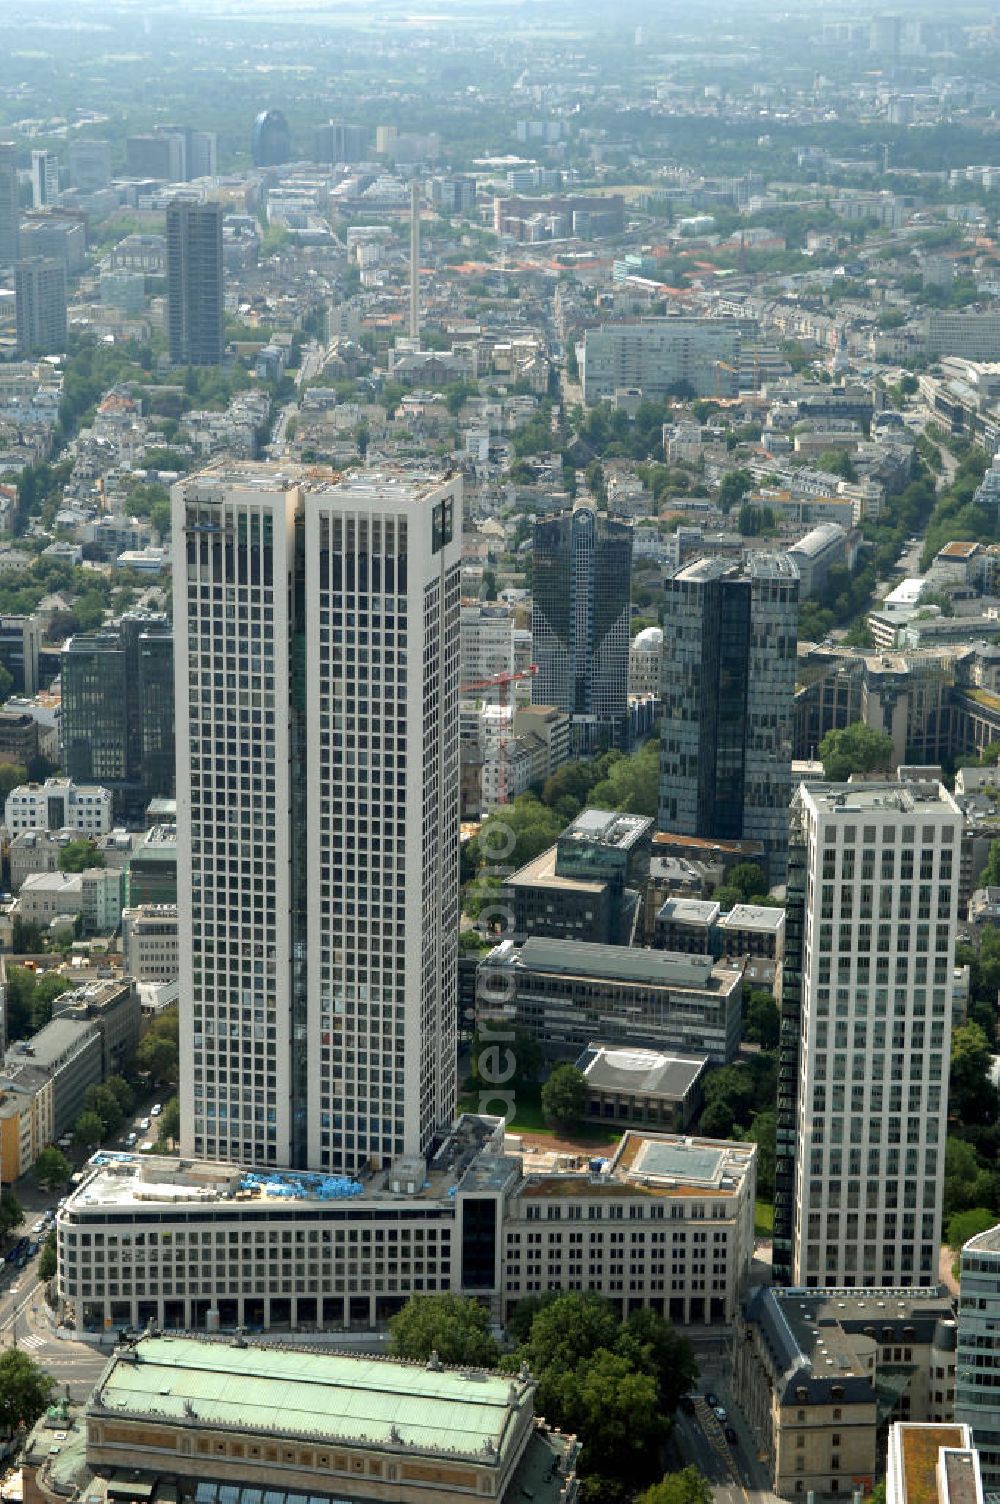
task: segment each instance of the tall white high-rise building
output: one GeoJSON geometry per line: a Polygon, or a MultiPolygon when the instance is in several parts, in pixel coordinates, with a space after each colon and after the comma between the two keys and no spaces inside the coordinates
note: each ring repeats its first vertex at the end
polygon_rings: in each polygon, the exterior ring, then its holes
{"type": "Polygon", "coordinates": [[[43,150],[32,150],[31,157],[32,202],[34,208],[41,208],[55,203],[59,195],[59,162],[56,154],[43,150]]]}
{"type": "Polygon", "coordinates": [[[797,954],[785,955],[799,999],[795,1080],[788,1055],[793,1018],[786,1011],[779,1078],[779,1179],[782,1175],[782,1114],[795,1107],[791,1283],[811,1287],[934,1285],[938,1275],[951,1024],[950,986],[954,957],[962,818],[954,799],[938,782],[878,783],[801,786],[793,802],[792,840],[805,859],[790,863],[789,920],[797,954]],[[791,892],[796,873],[802,873],[802,892],[791,892]]]}
{"type": "Polygon", "coordinates": [[[255,1164],[349,1171],[424,1152],[454,1110],[458,891],[458,712],[461,495],[458,480],[373,472],[342,480],[293,467],[222,463],[178,483],[173,492],[174,614],[176,629],[182,1142],[183,1152],[255,1164]]]}

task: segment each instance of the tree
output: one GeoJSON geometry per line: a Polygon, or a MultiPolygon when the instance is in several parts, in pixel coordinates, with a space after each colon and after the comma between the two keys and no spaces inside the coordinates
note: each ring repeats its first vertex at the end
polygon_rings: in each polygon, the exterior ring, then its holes
{"type": "Polygon", "coordinates": [[[819,751],[826,778],[833,782],[845,782],[852,773],[889,772],[894,761],[895,754],[891,736],[861,722],[857,722],[845,728],[831,730],[821,739],[819,751]]]}
{"type": "Polygon", "coordinates": [[[123,1114],[127,1116],[135,1109],[135,1094],[129,1083],[120,1076],[112,1076],[105,1081],[104,1085],[114,1095],[123,1114]]]}
{"type": "Polygon", "coordinates": [[[756,1144],[758,1149],[757,1160],[757,1188],[761,1200],[770,1200],[774,1194],[776,1155],[776,1114],[772,1109],[759,1113],[755,1116],[747,1133],[748,1140],[756,1144]]]}
{"type": "Polygon", "coordinates": [[[970,1022],[954,1030],[952,1035],[949,1098],[949,1109],[963,1125],[994,1123],[998,1113],[998,1094],[989,1077],[992,1060],[990,1044],[985,1032],[976,1022],[970,1022]]]}
{"type": "Polygon", "coordinates": [[[0,799],[5,803],[8,796],[12,790],[25,782],[27,778],[27,771],[23,766],[3,761],[0,765],[0,799]]]}
{"type": "Polygon", "coordinates": [[[570,1372],[553,1378],[553,1389],[559,1394],[554,1409],[545,1406],[544,1413],[562,1428],[578,1434],[583,1442],[580,1469],[614,1476],[627,1470],[630,1477],[642,1481],[657,1465],[659,1448],[668,1426],[658,1410],[656,1381],[650,1374],[633,1369],[627,1358],[603,1347],[570,1372]]]}
{"type": "Polygon", "coordinates": [[[541,1104],[546,1121],[565,1131],[571,1131],[579,1127],[584,1114],[587,1090],[585,1076],[575,1065],[565,1063],[557,1066],[542,1087],[541,1104]]]}
{"type": "Polygon", "coordinates": [[[86,1112],[93,1112],[100,1118],[103,1126],[102,1139],[114,1136],[124,1124],[124,1115],[114,1092],[104,1085],[99,1086],[91,1085],[84,1094],[84,1108],[86,1112]]]}
{"type": "Polygon", "coordinates": [[[742,902],[746,903],[767,893],[767,884],[762,870],[757,864],[749,862],[735,864],[727,876],[726,886],[738,890],[742,902]]]}
{"type": "Polygon", "coordinates": [[[668,1320],[648,1307],[642,1307],[630,1313],[621,1329],[616,1345],[616,1351],[629,1359],[633,1366],[651,1375],[656,1380],[659,1407],[662,1412],[671,1414],[676,1410],[680,1400],[696,1383],[699,1371],[692,1345],[668,1320]]]}
{"type": "Polygon", "coordinates": [[[9,1189],[3,1189],[0,1193],[0,1236],[5,1236],[23,1223],[24,1219],[24,1211],[22,1205],[13,1191],[9,1189]]]}
{"type": "Polygon", "coordinates": [[[711,1504],[713,1493],[711,1485],[693,1464],[678,1472],[665,1475],[662,1480],[646,1489],[639,1497],[638,1504],[711,1504]]]}
{"type": "MultiPolygon", "coordinates": [[[[534,1316],[528,1340],[518,1356],[526,1359],[532,1372],[541,1379],[549,1373],[567,1372],[602,1347],[613,1350],[619,1334],[619,1320],[609,1302],[594,1292],[565,1292],[542,1304],[534,1316]]],[[[539,1401],[538,1412],[549,1414],[546,1404],[539,1401]]]]}
{"type": "Polygon", "coordinates": [[[161,1081],[173,1086],[177,1086],[179,1057],[179,1050],[177,1042],[161,1032],[156,1031],[155,1023],[140,1042],[136,1051],[136,1063],[141,1070],[148,1071],[155,1081],[161,1081]]]}
{"type": "Polygon", "coordinates": [[[750,993],[744,1017],[743,1037],[745,1041],[759,1044],[764,1050],[776,1050],[779,1041],[780,1023],[780,1014],[776,1000],[769,992],[757,990],[750,993]]]}
{"type": "Polygon", "coordinates": [[[158,1122],[158,1134],[157,1147],[166,1148],[171,1140],[177,1141],[180,1133],[180,1113],[178,1096],[173,1096],[164,1106],[158,1122]]]}
{"type": "Polygon", "coordinates": [[[718,500],[720,509],[727,513],[735,506],[739,505],[753,487],[753,477],[746,469],[739,469],[725,473],[719,485],[718,500]]]}
{"type": "Polygon", "coordinates": [[[103,854],[98,852],[93,841],[85,838],[70,841],[61,849],[58,859],[59,870],[68,873],[79,873],[94,867],[105,867],[105,860],[103,854]]]}
{"type": "Polygon", "coordinates": [[[425,1361],[435,1352],[443,1364],[493,1368],[499,1359],[499,1348],[489,1329],[490,1319],[488,1310],[475,1301],[449,1293],[429,1295],[414,1295],[389,1323],[394,1356],[425,1361]]]}
{"type": "Polygon", "coordinates": [[[72,1172],[71,1163],[57,1147],[50,1145],[40,1151],[33,1167],[34,1178],[41,1189],[52,1191],[65,1185],[72,1172]]]}
{"type": "Polygon", "coordinates": [[[101,1141],[104,1135],[104,1124],[97,1112],[88,1109],[79,1116],[74,1126],[74,1139],[79,1146],[85,1149],[95,1148],[101,1141]]]}
{"type": "Polygon", "coordinates": [[[995,1227],[1000,1219],[999,1213],[983,1207],[976,1207],[969,1210],[953,1214],[947,1223],[946,1240],[948,1246],[954,1250],[959,1250],[972,1238],[995,1227]]]}
{"type": "Polygon", "coordinates": [[[55,1233],[51,1232],[45,1241],[40,1255],[38,1267],[38,1275],[41,1280],[47,1280],[53,1278],[57,1272],[58,1263],[57,1258],[57,1242],[55,1233]]]}
{"type": "Polygon", "coordinates": [[[9,1435],[21,1428],[30,1428],[46,1409],[55,1391],[55,1380],[48,1374],[22,1349],[12,1347],[0,1353],[0,1433],[9,1435]]]}

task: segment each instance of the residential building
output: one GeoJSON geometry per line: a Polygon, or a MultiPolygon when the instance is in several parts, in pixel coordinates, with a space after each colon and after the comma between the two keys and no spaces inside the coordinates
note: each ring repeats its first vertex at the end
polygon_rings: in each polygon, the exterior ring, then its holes
{"type": "Polygon", "coordinates": [[[940,1423],[894,1422],[890,1428],[887,1451],[886,1504],[984,1504],[984,1482],[980,1466],[980,1457],[968,1425],[940,1423]]]}
{"type": "Polygon", "coordinates": [[[72,636],[64,647],[61,658],[63,766],[70,778],[83,782],[96,781],[111,790],[116,817],[138,820],[152,796],[172,797],[175,777],[173,642],[172,625],[166,616],[135,612],[125,614],[116,625],[72,636]]]}
{"type": "Polygon", "coordinates": [[[452,1118],[456,1097],[459,780],[458,727],[461,494],[460,479],[372,470],[342,479],[293,468],[223,463],[179,482],[173,489],[174,589],[178,745],[193,750],[178,766],[178,890],[180,947],[182,1144],[184,1153],[266,1166],[303,1165],[334,1173],[424,1154],[452,1118]],[[240,862],[223,861],[235,843],[240,862]],[[246,1029],[231,1029],[234,1008],[246,1029]]]}
{"type": "Polygon", "coordinates": [[[31,874],[23,880],[17,898],[17,914],[24,922],[46,927],[57,921],[72,922],[78,918],[85,934],[103,934],[118,928],[122,906],[122,872],[112,868],[94,867],[78,873],[56,871],[31,874]]]}
{"type": "Polygon", "coordinates": [[[5,1184],[12,1184],[31,1169],[42,1149],[54,1141],[53,1096],[53,1079],[47,1071],[27,1063],[19,1063],[10,1069],[0,1068],[0,1179],[5,1184]]]}
{"type": "Polygon", "coordinates": [[[788,898],[779,1076],[775,1241],[777,1272],[788,1267],[787,1238],[791,1237],[790,1277],[795,1286],[935,1286],[940,1244],[961,816],[953,797],[938,783],[881,783],[802,785],[794,799],[788,898]]]}
{"type": "Polygon", "coordinates": [[[518,1301],[549,1288],[594,1288],[622,1315],[645,1305],[682,1325],[731,1325],[751,1268],[756,1174],[756,1146],[635,1131],[626,1133],[600,1174],[550,1151],[507,1152],[502,1118],[461,1118],[428,1165],[422,1157],[365,1176],[363,1181],[297,1172],[248,1172],[222,1162],[135,1155],[92,1162],[57,1217],[59,1293],[78,1332],[154,1322],[162,1329],[310,1328],[332,1332],[383,1326],[417,1287],[428,1293],[449,1290],[488,1301],[500,1321],[506,1322],[518,1301]],[[190,1249],[200,1252],[198,1276],[188,1274],[190,1249]]]}
{"type": "Polygon", "coordinates": [[[52,258],[33,256],[19,261],[15,264],[15,306],[18,352],[24,354],[55,354],[65,352],[67,337],[66,269],[62,261],[52,258]]]}
{"type": "Polygon", "coordinates": [[[125,908],[121,915],[122,933],[123,969],[127,975],[142,983],[175,982],[179,975],[178,912],[176,904],[147,904],[125,908]]]}
{"type": "Polygon", "coordinates": [[[198,203],[175,199],[167,207],[166,232],[167,250],[168,336],[171,363],[179,365],[218,365],[222,362],[224,333],[222,224],[222,204],[212,202],[198,203]]]}
{"type": "Polygon", "coordinates": [[[773,1490],[786,1499],[838,1495],[871,1488],[880,1469],[879,1453],[886,1420],[950,1421],[955,1371],[955,1321],[946,1293],[939,1290],[841,1288],[826,1290],[756,1287],[748,1296],[739,1320],[734,1347],[734,1391],[769,1470],[773,1490]]]}
{"type": "Polygon", "coordinates": [[[595,1038],[620,1047],[631,1045],[702,1054],[721,1065],[733,1059],[739,1043],[743,987],[741,969],[711,958],[569,940],[529,937],[518,950],[509,939],[500,943],[481,961],[476,995],[484,1017],[499,1009],[533,1034],[549,1057],[574,1059],[595,1038]]]}
{"type": "Polygon", "coordinates": [[[31,783],[17,786],[8,796],[5,807],[5,822],[12,837],[26,830],[43,830],[54,831],[69,827],[91,838],[106,834],[113,828],[111,793],[103,787],[78,785],[68,778],[48,778],[43,784],[31,783]]]}
{"type": "Polygon", "coordinates": [[[69,839],[79,839],[77,831],[61,832],[32,829],[22,831],[11,838],[8,851],[11,890],[16,894],[27,877],[40,873],[52,873],[58,870],[60,854],[69,839]]]}
{"type": "Polygon", "coordinates": [[[996,1336],[1000,1319],[1000,1226],[970,1238],[961,1251],[957,1362],[954,1419],[971,1427],[979,1455],[984,1487],[989,1494],[1000,1492],[1000,1348],[996,1336]]]}
{"type": "Polygon", "coordinates": [[[622,389],[637,389],[647,400],[662,401],[683,384],[700,397],[736,395],[740,335],[739,326],[730,320],[668,317],[627,324],[612,324],[586,330],[580,360],[580,378],[587,407],[612,397],[622,389]]]}
{"type": "Polygon", "coordinates": [[[141,1024],[141,1010],[137,991],[132,979],[102,980],[88,982],[60,995],[53,1003],[53,1018],[92,1022],[96,1027],[101,1041],[102,1079],[122,1074],[130,1062],[139,1039],[141,1024]]]}
{"type": "Polygon", "coordinates": [[[787,841],[787,812],[791,791],[799,583],[795,566],[783,555],[751,554],[743,566],[718,558],[703,558],[674,570],[665,581],[659,829],[664,832],[727,840],[761,840],[766,852],[766,873],[771,884],[783,882],[787,841]]]}
{"type": "Polygon", "coordinates": [[[51,1078],[52,1099],[51,1118],[51,1135],[54,1140],[71,1129],[83,1110],[86,1090],[103,1079],[101,1034],[95,1022],[67,1018],[53,1019],[32,1037],[9,1046],[4,1057],[3,1073],[16,1072],[19,1066],[27,1065],[51,1078]]]}
{"type": "Polygon", "coordinates": [[[17,161],[17,146],[9,142],[0,142],[0,265],[11,270],[19,255],[20,194],[17,161]]]}
{"type": "Polygon", "coordinates": [[[591,501],[582,501],[571,512],[537,521],[534,529],[532,637],[538,671],[532,685],[532,701],[552,706],[571,715],[575,747],[582,752],[606,746],[624,747],[627,739],[629,634],[632,545],[632,526],[600,515],[591,501]]]}
{"type": "Polygon", "coordinates": [[[32,150],[31,155],[31,178],[33,207],[37,209],[52,205],[59,199],[59,159],[54,153],[44,150],[32,150]]]}

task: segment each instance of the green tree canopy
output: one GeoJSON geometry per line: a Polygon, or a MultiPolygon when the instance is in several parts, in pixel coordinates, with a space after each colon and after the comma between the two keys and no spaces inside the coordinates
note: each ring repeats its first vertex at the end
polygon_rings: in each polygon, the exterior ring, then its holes
{"type": "Polygon", "coordinates": [[[541,1089],[541,1105],[546,1121],[563,1130],[571,1131],[578,1128],[583,1118],[586,1100],[586,1081],[581,1071],[572,1063],[557,1065],[541,1089]]]}
{"type": "Polygon", "coordinates": [[[665,1475],[660,1482],[652,1485],[639,1496],[638,1504],[712,1504],[713,1490],[705,1477],[692,1465],[678,1472],[665,1475]]]}
{"type": "Polygon", "coordinates": [[[998,1110],[998,1094],[989,1077],[992,1060],[992,1053],[988,1037],[980,1025],[974,1022],[968,1022],[952,1032],[949,1098],[949,1109],[963,1125],[976,1124],[990,1124],[996,1121],[998,1110]]]}
{"type": "Polygon", "coordinates": [[[738,506],[753,487],[753,478],[749,471],[742,469],[726,472],[719,485],[718,499],[720,510],[728,513],[734,506],[738,506]]]}
{"type": "Polygon", "coordinates": [[[953,1214],[948,1220],[946,1234],[946,1243],[954,1250],[959,1250],[972,1238],[995,1227],[1000,1220],[997,1212],[983,1207],[976,1207],[969,1210],[953,1214]]]}
{"type": "Polygon", "coordinates": [[[53,1230],[46,1239],[39,1258],[38,1275],[41,1280],[49,1280],[55,1276],[58,1268],[56,1235],[53,1230]]]}
{"type": "Polygon", "coordinates": [[[40,1367],[23,1349],[12,1347],[0,1352],[0,1434],[10,1435],[23,1428],[31,1428],[46,1409],[55,1391],[55,1380],[40,1367]]]}
{"type": "Polygon", "coordinates": [[[489,1311],[477,1302],[449,1293],[414,1295],[389,1323],[394,1356],[425,1361],[435,1352],[443,1364],[493,1368],[499,1359],[499,1348],[489,1329],[489,1311]]]}
{"type": "Polygon", "coordinates": [[[90,839],[82,838],[68,842],[60,851],[58,861],[59,870],[68,873],[79,873],[89,868],[106,866],[103,854],[98,851],[94,842],[90,839]]]}
{"type": "Polygon", "coordinates": [[[1,762],[0,767],[0,799],[5,803],[8,796],[12,790],[27,781],[27,771],[24,766],[8,762],[1,762]]]}
{"type": "Polygon", "coordinates": [[[43,1190],[52,1191],[62,1187],[66,1184],[72,1172],[72,1164],[57,1147],[50,1145],[40,1151],[32,1169],[33,1176],[38,1184],[43,1190]]]}
{"type": "Polygon", "coordinates": [[[74,1139],[79,1146],[86,1149],[94,1148],[100,1143],[104,1135],[104,1123],[98,1113],[92,1110],[85,1110],[79,1117],[74,1126],[74,1139]]]}
{"type": "Polygon", "coordinates": [[[744,1016],[743,1037],[745,1041],[759,1044],[764,1050],[776,1050],[779,1041],[780,1021],[780,1014],[776,1000],[768,991],[756,990],[750,993],[744,1016]]]}
{"type": "Polygon", "coordinates": [[[833,782],[845,782],[852,773],[887,772],[892,768],[895,757],[892,739],[887,733],[879,731],[862,722],[857,722],[845,728],[831,730],[821,740],[819,750],[826,778],[833,782]]]}
{"type": "Polygon", "coordinates": [[[24,1210],[15,1193],[10,1188],[5,1188],[0,1193],[0,1235],[5,1235],[21,1225],[24,1220],[24,1210]]]}

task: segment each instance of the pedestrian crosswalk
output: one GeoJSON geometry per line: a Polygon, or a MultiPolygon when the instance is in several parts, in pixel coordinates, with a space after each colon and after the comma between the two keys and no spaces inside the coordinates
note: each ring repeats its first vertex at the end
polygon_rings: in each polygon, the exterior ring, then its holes
{"type": "Polygon", "coordinates": [[[26,1349],[36,1350],[45,1346],[45,1340],[42,1336],[33,1333],[19,1340],[19,1345],[26,1349]]]}

